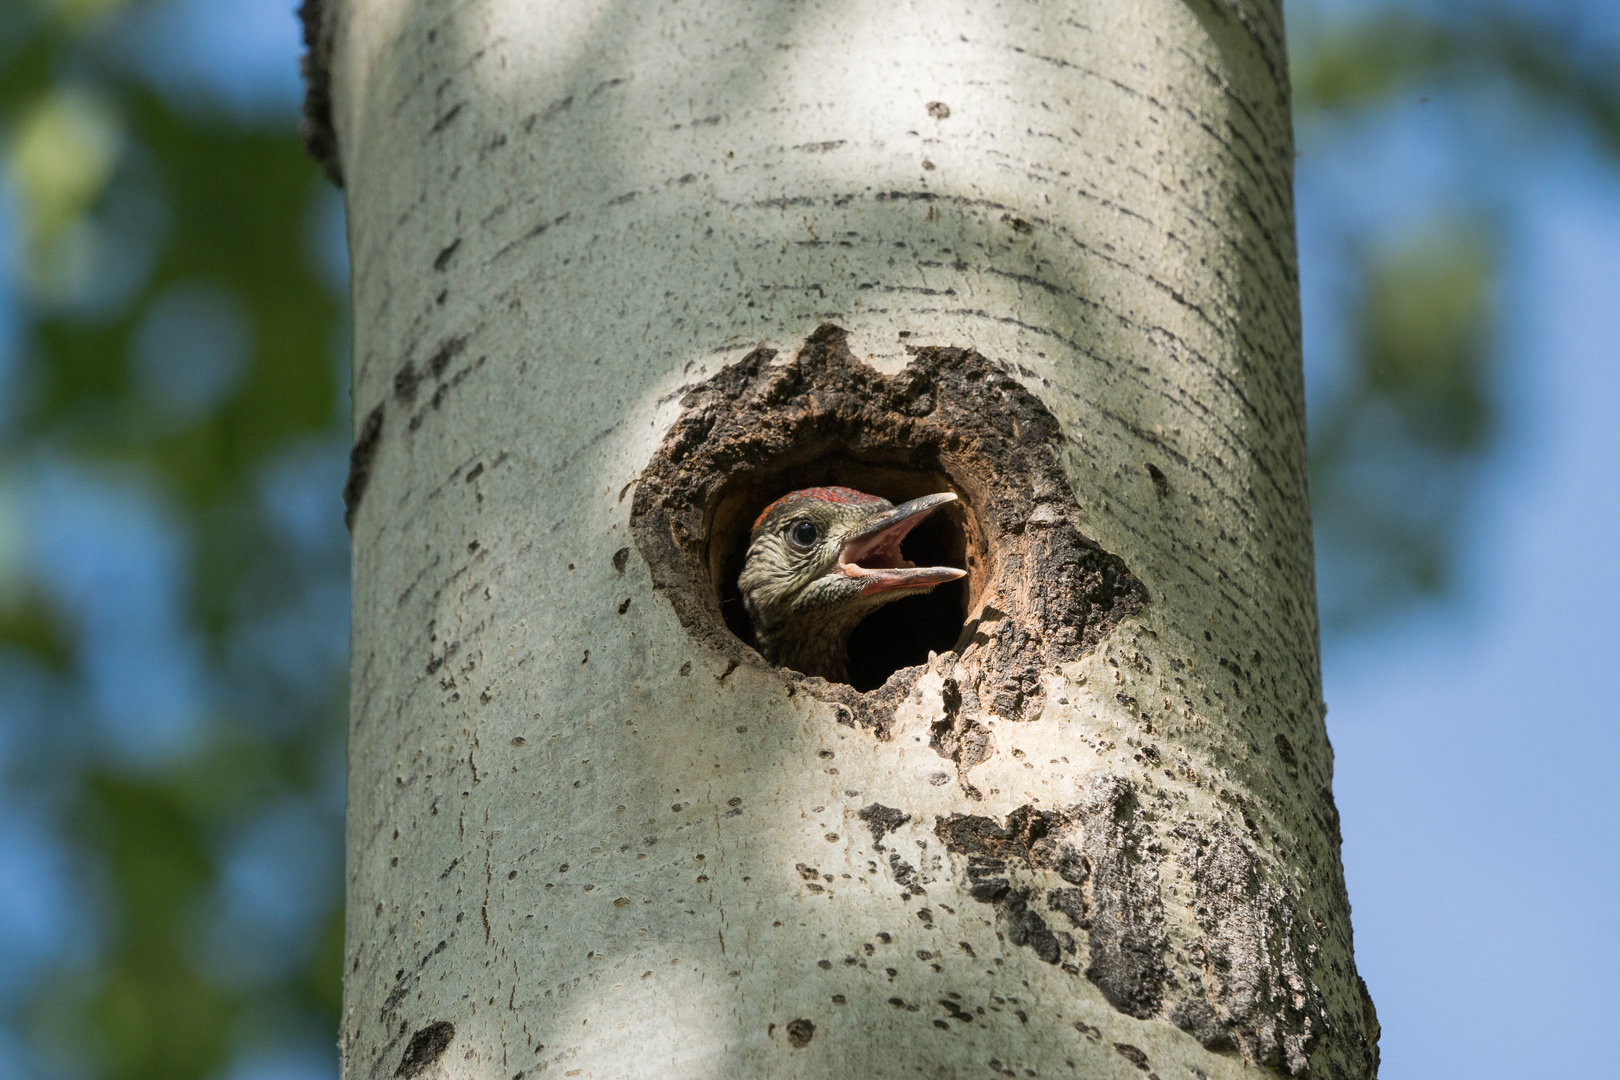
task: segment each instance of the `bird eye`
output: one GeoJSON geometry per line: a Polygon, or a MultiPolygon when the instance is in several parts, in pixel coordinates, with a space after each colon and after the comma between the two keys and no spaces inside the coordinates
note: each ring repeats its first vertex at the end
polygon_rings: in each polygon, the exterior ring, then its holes
{"type": "Polygon", "coordinates": [[[790,543],[797,551],[807,551],[814,547],[818,539],[818,530],[813,522],[801,519],[790,526],[788,532],[788,538],[790,543]]]}

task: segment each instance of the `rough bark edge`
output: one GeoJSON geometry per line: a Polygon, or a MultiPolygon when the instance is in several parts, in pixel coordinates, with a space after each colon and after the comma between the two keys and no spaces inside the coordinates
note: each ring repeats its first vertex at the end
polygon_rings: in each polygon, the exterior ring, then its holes
{"type": "Polygon", "coordinates": [[[369,481],[384,421],[384,405],[379,404],[366,417],[351,449],[348,474],[342,493],[342,499],[345,507],[344,524],[352,531],[354,518],[369,481]]]}
{"type": "Polygon", "coordinates": [[[1286,38],[1281,7],[1275,0],[1208,0],[1211,7],[1235,20],[1259,51],[1273,80],[1281,100],[1288,101],[1291,97],[1286,48],[1286,38]]]}
{"type": "Polygon", "coordinates": [[[1040,809],[1026,804],[1009,813],[1004,825],[987,816],[954,814],[936,819],[934,833],[951,853],[965,856],[969,896],[995,909],[1005,919],[1010,943],[1031,948],[1041,960],[1093,982],[1116,1010],[1141,1020],[1160,1015],[1167,982],[1165,914],[1151,832],[1130,781],[1107,772],[1088,777],[1081,801],[1063,809],[1040,809]],[[1059,912],[1068,919],[1068,929],[1052,929],[1036,908],[1059,912]],[[1085,933],[1085,954],[1072,931],[1085,933]]]}
{"type": "Polygon", "coordinates": [[[1209,1051],[1240,1054],[1245,1061],[1293,1076],[1374,1077],[1378,1068],[1377,1021],[1363,983],[1356,980],[1362,1015],[1330,1017],[1326,995],[1313,977],[1322,936],[1299,912],[1299,898],[1268,878],[1254,849],[1224,825],[1204,827],[1190,820],[1171,830],[1180,847],[1173,852],[1156,836],[1153,813],[1132,780],[1103,771],[1087,778],[1078,803],[1058,808],[1018,807],[1003,819],[960,813],[935,818],[934,833],[950,853],[963,858],[968,896],[993,910],[1011,945],[1030,948],[1040,960],[1093,983],[1116,1010],[1139,1019],[1164,1019],[1187,1031],[1209,1051]],[[1161,868],[1168,861],[1191,886],[1190,912],[1202,934],[1184,947],[1172,947],[1161,890],[1161,868]]]}
{"type": "MultiPolygon", "coordinates": [[[[692,636],[736,664],[772,668],[728,628],[719,605],[724,582],[714,580],[710,544],[720,542],[715,517],[723,500],[746,490],[752,510],[813,477],[817,463],[837,459],[940,475],[951,481],[976,526],[981,572],[982,615],[965,628],[957,657],[942,661],[969,708],[957,711],[964,731],[971,735],[975,713],[1022,721],[1038,714],[1042,701],[1040,670],[1091,652],[1105,635],[1146,603],[1146,590],[1117,556],[1105,552],[1076,526],[1078,509],[1055,449],[1062,431],[1047,407],[1002,369],[972,350],[947,347],[912,348],[912,364],[890,377],[852,356],[844,329],[826,323],[811,334],[795,358],[778,364],[776,351],[761,347],[688,391],[679,416],[638,481],[631,517],[631,530],[658,588],[692,636]]],[[[898,670],[881,688],[868,692],[784,671],[798,686],[842,707],[841,719],[887,738],[895,708],[925,668],[898,670]]],[[[965,770],[962,732],[938,732],[935,747],[965,770]]]]}
{"type": "Polygon", "coordinates": [[[441,1058],[453,1040],[456,1032],[455,1026],[450,1022],[441,1020],[429,1024],[418,1030],[411,1039],[393,1075],[398,1080],[414,1080],[430,1070],[441,1058]]]}
{"type": "Polygon", "coordinates": [[[333,125],[330,68],[332,49],[332,38],[325,14],[325,0],[303,0],[298,10],[306,52],[300,59],[300,70],[305,86],[300,132],[306,152],[317,161],[330,181],[340,189],[344,184],[336,133],[333,125]]]}

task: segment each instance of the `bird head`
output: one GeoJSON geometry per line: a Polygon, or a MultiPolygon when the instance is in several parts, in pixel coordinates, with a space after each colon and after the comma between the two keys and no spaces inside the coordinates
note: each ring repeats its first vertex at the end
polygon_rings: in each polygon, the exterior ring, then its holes
{"type": "Polygon", "coordinates": [[[950,567],[917,567],[901,558],[900,541],[929,514],[957,497],[950,492],[921,497],[896,507],[887,500],[847,488],[827,487],[794,491],[768,506],[755,522],[738,584],[763,655],[773,663],[838,681],[847,681],[847,638],[856,625],[880,606],[966,575],[964,570],[950,567]]]}

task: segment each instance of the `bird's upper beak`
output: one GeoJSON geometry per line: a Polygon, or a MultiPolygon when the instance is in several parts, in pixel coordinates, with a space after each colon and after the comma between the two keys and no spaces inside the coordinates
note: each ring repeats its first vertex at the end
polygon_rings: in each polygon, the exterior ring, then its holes
{"type": "Polygon", "coordinates": [[[836,570],[846,576],[863,580],[862,596],[893,590],[933,586],[963,577],[967,571],[950,567],[916,567],[901,558],[899,550],[902,539],[917,525],[936,509],[956,499],[955,493],[946,492],[914,499],[881,514],[863,525],[845,541],[836,570]]]}

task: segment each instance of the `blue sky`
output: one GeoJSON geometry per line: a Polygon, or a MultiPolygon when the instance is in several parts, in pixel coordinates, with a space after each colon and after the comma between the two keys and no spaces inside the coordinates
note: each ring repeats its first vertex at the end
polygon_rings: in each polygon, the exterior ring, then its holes
{"type": "Polygon", "coordinates": [[[1485,475],[1466,529],[1459,596],[1356,637],[1326,641],[1323,672],[1359,964],[1380,1011],[1385,1080],[1421,1077],[1617,1076],[1612,1034],[1620,1029],[1620,1002],[1610,989],[1620,950],[1612,925],[1620,873],[1612,771],[1620,759],[1620,720],[1610,682],[1620,648],[1620,569],[1617,565],[1620,370],[1615,351],[1620,338],[1620,208],[1615,175],[1574,160],[1557,163],[1523,189],[1524,217],[1507,287],[1515,293],[1504,393],[1513,399],[1509,431],[1485,475]]]}
{"type": "Polygon", "coordinates": [[[1495,210],[1502,220],[1500,401],[1504,426],[1469,501],[1452,595],[1347,634],[1324,639],[1324,683],[1359,967],[1379,1008],[1384,1079],[1620,1075],[1611,1048],[1620,1008],[1609,984],[1620,953],[1612,928],[1620,848],[1610,773],[1620,761],[1620,712],[1606,678],[1620,656],[1620,483],[1620,171],[1578,127],[1519,106],[1496,87],[1462,98],[1411,99],[1335,126],[1304,126],[1297,184],[1309,398],[1326,399],[1343,360],[1341,325],[1350,275],[1341,242],[1384,243],[1426,220],[1495,210]]]}
{"type": "MultiPolygon", "coordinates": [[[[1612,774],[1620,759],[1616,699],[1604,676],[1620,667],[1620,495],[1620,362],[1620,174],[1579,134],[1484,102],[1405,102],[1344,127],[1303,132],[1298,202],[1309,383],[1313,402],[1334,379],[1346,266],[1341,237],[1390,237],[1428,216],[1486,205],[1505,209],[1503,397],[1507,424],[1470,503],[1455,594],[1324,643],[1325,682],[1359,965],[1381,1012],[1384,1080],[1620,1075],[1611,1046],[1620,1013],[1609,975],[1620,963],[1612,921],[1619,878],[1612,774]]],[[[214,693],[181,612],[186,543],[162,499],[137,477],[90,474],[43,458],[30,474],[0,483],[0,502],[31,523],[20,541],[0,526],[0,563],[8,542],[20,542],[32,572],[79,618],[87,660],[77,684],[52,683],[26,671],[0,670],[0,763],[25,752],[31,712],[75,694],[90,723],[80,736],[135,769],[184,753],[214,693]]],[[[128,64],[186,107],[220,109],[249,125],[296,121],[298,30],[288,0],[170,0],[130,26],[128,64]]],[[[310,916],[323,874],[337,887],[337,855],[330,845],[297,845],[337,808],[287,802],[220,842],[228,847],[217,926],[268,925],[265,941],[226,937],[235,971],[277,963],[276,949],[310,916]]],[[[0,794],[0,1013],[34,970],[79,948],[67,928],[84,923],[71,867],[34,792],[0,794]]],[[[344,472],[345,440],[334,438],[290,449],[264,473],[260,496],[292,543],[316,551],[342,539],[324,524],[344,472]]],[[[282,618],[253,629],[239,648],[288,673],[313,669],[282,646],[340,654],[347,631],[346,589],[318,582],[282,618]]],[[[328,1033],[301,1033],[281,1043],[248,1047],[230,1072],[234,1080],[314,1080],[335,1075],[328,1033]]],[[[342,288],[341,202],[332,194],[311,213],[311,253],[342,288]]],[[[176,298],[177,310],[205,309],[228,327],[231,303],[200,292],[176,298]]],[[[0,1028],[0,1078],[26,1075],[12,1039],[0,1028]]],[[[0,273],[0,338],[13,340],[9,281],[0,273]]],[[[1324,0],[1296,7],[1344,18],[1362,5],[1324,0]]]]}

